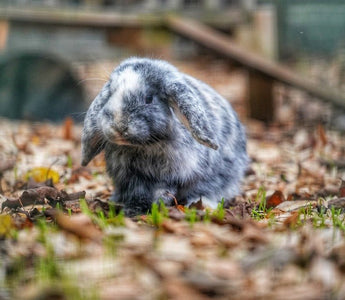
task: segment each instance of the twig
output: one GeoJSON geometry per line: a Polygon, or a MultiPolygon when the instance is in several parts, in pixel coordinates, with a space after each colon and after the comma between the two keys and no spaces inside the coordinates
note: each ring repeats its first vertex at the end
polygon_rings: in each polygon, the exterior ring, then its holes
{"type": "Polygon", "coordinates": [[[169,193],[167,194],[172,197],[174,201],[176,207],[178,207],[178,205],[179,205],[177,200],[175,196],[173,194],[169,193]]]}
{"type": "Polygon", "coordinates": [[[23,192],[21,196],[17,199],[8,199],[2,203],[2,211],[6,207],[13,209],[20,207],[26,206],[32,204],[46,204],[46,198],[50,202],[60,202],[71,201],[76,200],[81,198],[85,198],[85,191],[74,193],[69,194],[62,190],[60,191],[54,188],[45,186],[44,187],[40,187],[33,189],[29,189],[23,192]]]}

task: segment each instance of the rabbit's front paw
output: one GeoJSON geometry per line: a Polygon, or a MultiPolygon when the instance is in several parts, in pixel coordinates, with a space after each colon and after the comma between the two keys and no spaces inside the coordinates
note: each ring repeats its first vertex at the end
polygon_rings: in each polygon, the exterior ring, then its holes
{"type": "Polygon", "coordinates": [[[167,189],[159,189],[155,191],[154,195],[154,199],[153,203],[155,203],[159,204],[162,202],[163,202],[165,206],[173,206],[175,203],[176,198],[172,191],[171,191],[167,189]]]}

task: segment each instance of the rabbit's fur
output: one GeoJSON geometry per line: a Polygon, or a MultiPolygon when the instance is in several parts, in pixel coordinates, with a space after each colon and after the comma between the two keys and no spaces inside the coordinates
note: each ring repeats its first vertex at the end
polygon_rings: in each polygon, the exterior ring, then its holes
{"type": "Polygon", "coordinates": [[[162,200],[168,205],[173,205],[175,196],[179,203],[187,205],[201,198],[204,204],[215,207],[222,198],[229,199],[239,193],[239,185],[247,166],[246,139],[244,130],[230,104],[216,92],[206,84],[178,71],[175,67],[164,61],[141,58],[131,58],[122,62],[112,73],[109,80],[92,103],[85,117],[82,139],[82,165],[86,165],[96,155],[104,149],[108,175],[113,179],[115,190],[112,200],[124,204],[126,215],[133,215],[147,212],[153,203],[162,200]]]}

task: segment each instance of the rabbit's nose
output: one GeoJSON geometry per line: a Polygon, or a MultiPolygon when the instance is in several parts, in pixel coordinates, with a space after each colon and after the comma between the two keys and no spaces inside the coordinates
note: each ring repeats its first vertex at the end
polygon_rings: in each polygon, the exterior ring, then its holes
{"type": "Polygon", "coordinates": [[[126,133],[128,136],[128,125],[123,122],[119,122],[119,123],[114,124],[117,131],[122,135],[124,135],[126,133]]]}
{"type": "Polygon", "coordinates": [[[128,138],[129,134],[127,133],[129,132],[123,131],[116,130],[115,133],[114,133],[117,138],[124,138],[124,139],[128,138]]]}

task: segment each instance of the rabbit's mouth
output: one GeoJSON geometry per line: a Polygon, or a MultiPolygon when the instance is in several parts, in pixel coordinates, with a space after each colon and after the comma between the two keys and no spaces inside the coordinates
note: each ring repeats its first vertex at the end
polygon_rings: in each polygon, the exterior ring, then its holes
{"type": "Polygon", "coordinates": [[[117,137],[113,139],[112,142],[118,145],[131,145],[133,144],[124,138],[122,137],[117,137]]]}
{"type": "Polygon", "coordinates": [[[133,144],[129,141],[129,137],[128,134],[124,133],[120,133],[119,131],[114,131],[116,132],[113,132],[112,142],[118,145],[131,145],[133,144]]]}
{"type": "Polygon", "coordinates": [[[111,143],[119,145],[125,145],[130,146],[128,145],[133,145],[133,143],[129,141],[129,138],[123,134],[120,133],[120,132],[113,130],[103,130],[104,135],[107,140],[111,143]]]}

